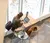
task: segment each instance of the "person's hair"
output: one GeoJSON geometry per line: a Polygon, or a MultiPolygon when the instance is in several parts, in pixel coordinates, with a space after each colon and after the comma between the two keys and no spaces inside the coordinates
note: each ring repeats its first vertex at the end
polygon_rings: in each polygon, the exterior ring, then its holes
{"type": "Polygon", "coordinates": [[[21,18],[23,15],[23,13],[21,11],[17,16],[19,17],[17,18],[21,18]]]}

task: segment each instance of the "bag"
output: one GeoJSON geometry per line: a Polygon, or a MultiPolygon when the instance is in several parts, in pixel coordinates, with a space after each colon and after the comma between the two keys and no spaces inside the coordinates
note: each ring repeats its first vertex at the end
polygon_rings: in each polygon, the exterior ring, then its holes
{"type": "Polygon", "coordinates": [[[11,21],[9,21],[5,26],[5,28],[9,31],[11,29],[12,25],[11,21]]]}

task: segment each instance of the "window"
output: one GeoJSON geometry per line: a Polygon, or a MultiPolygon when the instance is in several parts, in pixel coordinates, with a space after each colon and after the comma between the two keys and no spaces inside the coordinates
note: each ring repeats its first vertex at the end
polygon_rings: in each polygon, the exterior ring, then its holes
{"type": "Polygon", "coordinates": [[[44,7],[43,15],[49,14],[50,12],[50,0],[45,0],[44,7]]]}
{"type": "Polygon", "coordinates": [[[8,19],[12,21],[13,17],[17,14],[18,14],[19,6],[19,0],[8,0],[8,16],[9,18],[8,19]]]}
{"type": "Polygon", "coordinates": [[[17,14],[22,10],[23,13],[26,14],[27,11],[28,11],[30,16],[31,16],[36,19],[39,18],[40,16],[43,16],[49,13],[50,12],[50,8],[49,8],[50,7],[50,0],[8,0],[8,20],[11,20],[12,21],[13,17],[17,14]],[[23,4],[21,5],[21,4],[23,4]],[[23,2],[23,3],[22,3],[23,2]],[[22,6],[23,5],[23,6],[22,6]],[[22,8],[21,8],[22,7],[22,8]]]}
{"type": "MultiPolygon", "coordinates": [[[[22,11],[25,15],[27,11],[29,12],[30,16],[31,16],[36,19],[37,18],[39,17],[40,8],[40,4],[41,0],[40,1],[38,0],[23,0],[23,1],[22,11]]],[[[12,21],[13,17],[21,11],[21,7],[19,6],[21,6],[21,2],[22,0],[13,0],[15,1],[12,0],[8,0],[8,21],[12,20],[10,21],[12,21]]]]}
{"type": "Polygon", "coordinates": [[[36,19],[37,18],[39,17],[40,8],[40,4],[41,0],[25,0],[27,1],[24,0],[23,3],[23,13],[26,14],[27,10],[29,12],[30,16],[31,16],[36,19]]]}

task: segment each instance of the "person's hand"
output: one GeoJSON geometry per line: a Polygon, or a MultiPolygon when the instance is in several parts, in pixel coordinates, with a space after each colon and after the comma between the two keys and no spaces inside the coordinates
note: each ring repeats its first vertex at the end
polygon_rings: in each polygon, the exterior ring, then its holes
{"type": "Polygon", "coordinates": [[[18,28],[16,28],[15,31],[18,32],[24,30],[24,28],[20,27],[18,28]]]}

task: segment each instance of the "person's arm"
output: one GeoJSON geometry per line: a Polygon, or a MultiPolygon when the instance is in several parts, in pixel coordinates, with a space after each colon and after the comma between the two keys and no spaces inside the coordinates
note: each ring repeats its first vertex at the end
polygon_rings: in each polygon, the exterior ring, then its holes
{"type": "Polygon", "coordinates": [[[20,27],[18,28],[16,28],[15,31],[18,32],[24,30],[24,28],[20,27]]]}

